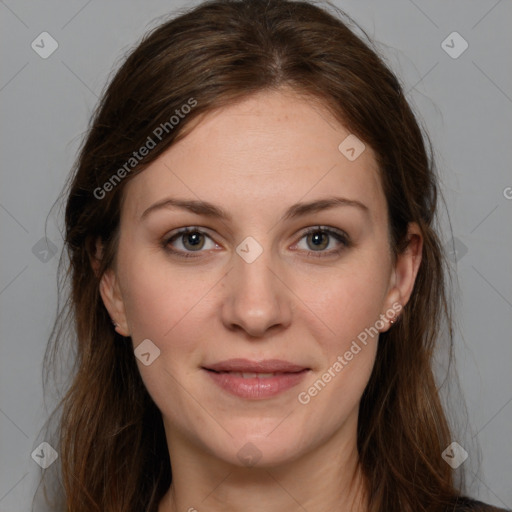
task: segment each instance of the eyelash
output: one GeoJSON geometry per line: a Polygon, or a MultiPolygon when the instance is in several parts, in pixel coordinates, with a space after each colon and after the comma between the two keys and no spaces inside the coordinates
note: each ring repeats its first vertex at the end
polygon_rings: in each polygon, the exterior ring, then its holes
{"type": "MultiPolygon", "coordinates": [[[[329,251],[307,251],[308,255],[314,257],[326,257],[338,255],[345,249],[352,246],[350,239],[344,232],[327,227],[321,226],[315,226],[307,229],[302,235],[299,241],[311,234],[318,233],[326,234],[336,239],[342,246],[342,248],[329,251]]],[[[188,227],[178,231],[171,236],[164,238],[161,245],[165,251],[182,258],[194,258],[201,257],[199,254],[194,256],[193,252],[201,253],[202,251],[184,252],[175,250],[170,248],[170,243],[187,233],[199,233],[211,238],[207,233],[196,227],[188,227]]]]}

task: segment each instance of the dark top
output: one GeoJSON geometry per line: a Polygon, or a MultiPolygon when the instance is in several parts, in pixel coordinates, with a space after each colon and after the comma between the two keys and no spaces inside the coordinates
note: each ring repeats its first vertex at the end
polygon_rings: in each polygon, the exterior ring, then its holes
{"type": "MultiPolygon", "coordinates": [[[[447,512],[512,512],[512,509],[508,509],[498,508],[470,498],[463,496],[457,498],[457,502],[454,504],[453,508],[447,509],[447,512]]],[[[158,505],[157,507],[155,507],[153,512],[157,512],[158,505]]]]}
{"type": "Polygon", "coordinates": [[[471,511],[476,512],[511,512],[511,510],[509,509],[498,508],[470,498],[464,496],[460,496],[457,500],[456,504],[454,504],[454,508],[446,511],[449,512],[467,512],[471,511]]]}

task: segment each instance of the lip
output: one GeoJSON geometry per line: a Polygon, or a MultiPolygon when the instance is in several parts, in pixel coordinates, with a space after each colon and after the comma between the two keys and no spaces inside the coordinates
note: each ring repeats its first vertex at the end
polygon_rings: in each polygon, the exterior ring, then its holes
{"type": "Polygon", "coordinates": [[[259,361],[253,361],[239,358],[237,359],[231,359],[202,367],[208,370],[212,370],[218,372],[234,372],[257,373],[272,373],[276,372],[283,373],[292,373],[304,370],[309,368],[304,366],[295,364],[284,360],[274,359],[270,359],[259,361]]]}
{"type": "Polygon", "coordinates": [[[252,361],[245,359],[231,359],[203,367],[203,369],[220,388],[235,396],[247,399],[264,399],[273,397],[298,385],[309,372],[309,368],[282,360],[274,359],[259,361],[252,361]],[[252,376],[242,377],[241,373],[256,374],[252,376]],[[268,374],[270,373],[276,374],[272,376],[260,376],[257,374],[268,374]]]}

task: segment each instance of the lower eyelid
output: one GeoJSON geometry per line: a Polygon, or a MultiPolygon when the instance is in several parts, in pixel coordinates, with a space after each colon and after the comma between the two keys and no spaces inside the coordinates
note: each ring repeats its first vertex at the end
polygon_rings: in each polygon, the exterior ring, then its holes
{"type": "MultiPolygon", "coordinates": [[[[188,228],[181,231],[179,231],[170,236],[165,237],[162,244],[169,250],[174,253],[183,254],[192,254],[195,252],[199,253],[204,252],[204,250],[196,251],[185,251],[169,249],[169,245],[173,242],[179,239],[188,233],[196,233],[196,232],[201,234],[207,238],[217,246],[218,246],[217,242],[207,233],[205,231],[198,229],[192,229],[188,228]]],[[[212,250],[211,248],[206,250],[212,250]]]]}
{"type": "MultiPolygon", "coordinates": [[[[332,229],[328,228],[316,227],[307,231],[303,233],[299,240],[299,241],[310,234],[321,232],[327,235],[335,240],[340,244],[345,247],[351,246],[350,238],[345,233],[336,231],[332,229]]],[[[328,251],[319,251],[317,252],[331,253],[336,252],[333,250],[328,251]]]]}
{"type": "MultiPolygon", "coordinates": [[[[351,244],[348,236],[328,228],[324,228],[320,227],[312,228],[302,234],[299,239],[300,240],[293,245],[297,245],[300,241],[311,233],[322,232],[327,234],[338,242],[341,246],[341,248],[322,251],[318,251],[306,250],[307,253],[319,257],[339,254],[343,249],[348,248],[351,244]]],[[[218,247],[219,244],[206,232],[200,229],[187,228],[173,234],[169,237],[165,237],[162,243],[164,249],[173,254],[184,257],[199,257],[202,253],[212,249],[201,250],[197,251],[186,251],[171,249],[169,246],[171,242],[179,239],[179,237],[191,232],[196,232],[202,234],[211,241],[218,247]],[[197,256],[193,255],[197,252],[197,256]]]]}

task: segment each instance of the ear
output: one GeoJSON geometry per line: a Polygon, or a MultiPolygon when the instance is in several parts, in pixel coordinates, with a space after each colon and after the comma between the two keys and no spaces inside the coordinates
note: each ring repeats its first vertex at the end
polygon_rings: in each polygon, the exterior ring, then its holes
{"type": "MultiPolygon", "coordinates": [[[[400,254],[397,257],[390,281],[390,286],[384,304],[385,311],[396,311],[396,319],[409,300],[413,290],[416,278],[422,258],[423,238],[421,231],[417,223],[409,223],[407,236],[408,244],[405,250],[400,254]]],[[[382,318],[386,317],[386,326],[379,332],[386,332],[392,325],[389,321],[390,319],[385,314],[382,318]]]]}
{"type": "Polygon", "coordinates": [[[117,277],[113,269],[107,269],[102,276],[100,281],[99,288],[103,302],[113,322],[115,322],[115,331],[126,337],[130,336],[128,325],[126,320],[125,307],[119,287],[117,277]]]}
{"type": "Polygon", "coordinates": [[[101,261],[103,257],[103,243],[99,237],[95,239],[88,239],[87,243],[89,249],[88,253],[89,257],[89,261],[94,272],[98,278],[100,271],[101,261]]]}

